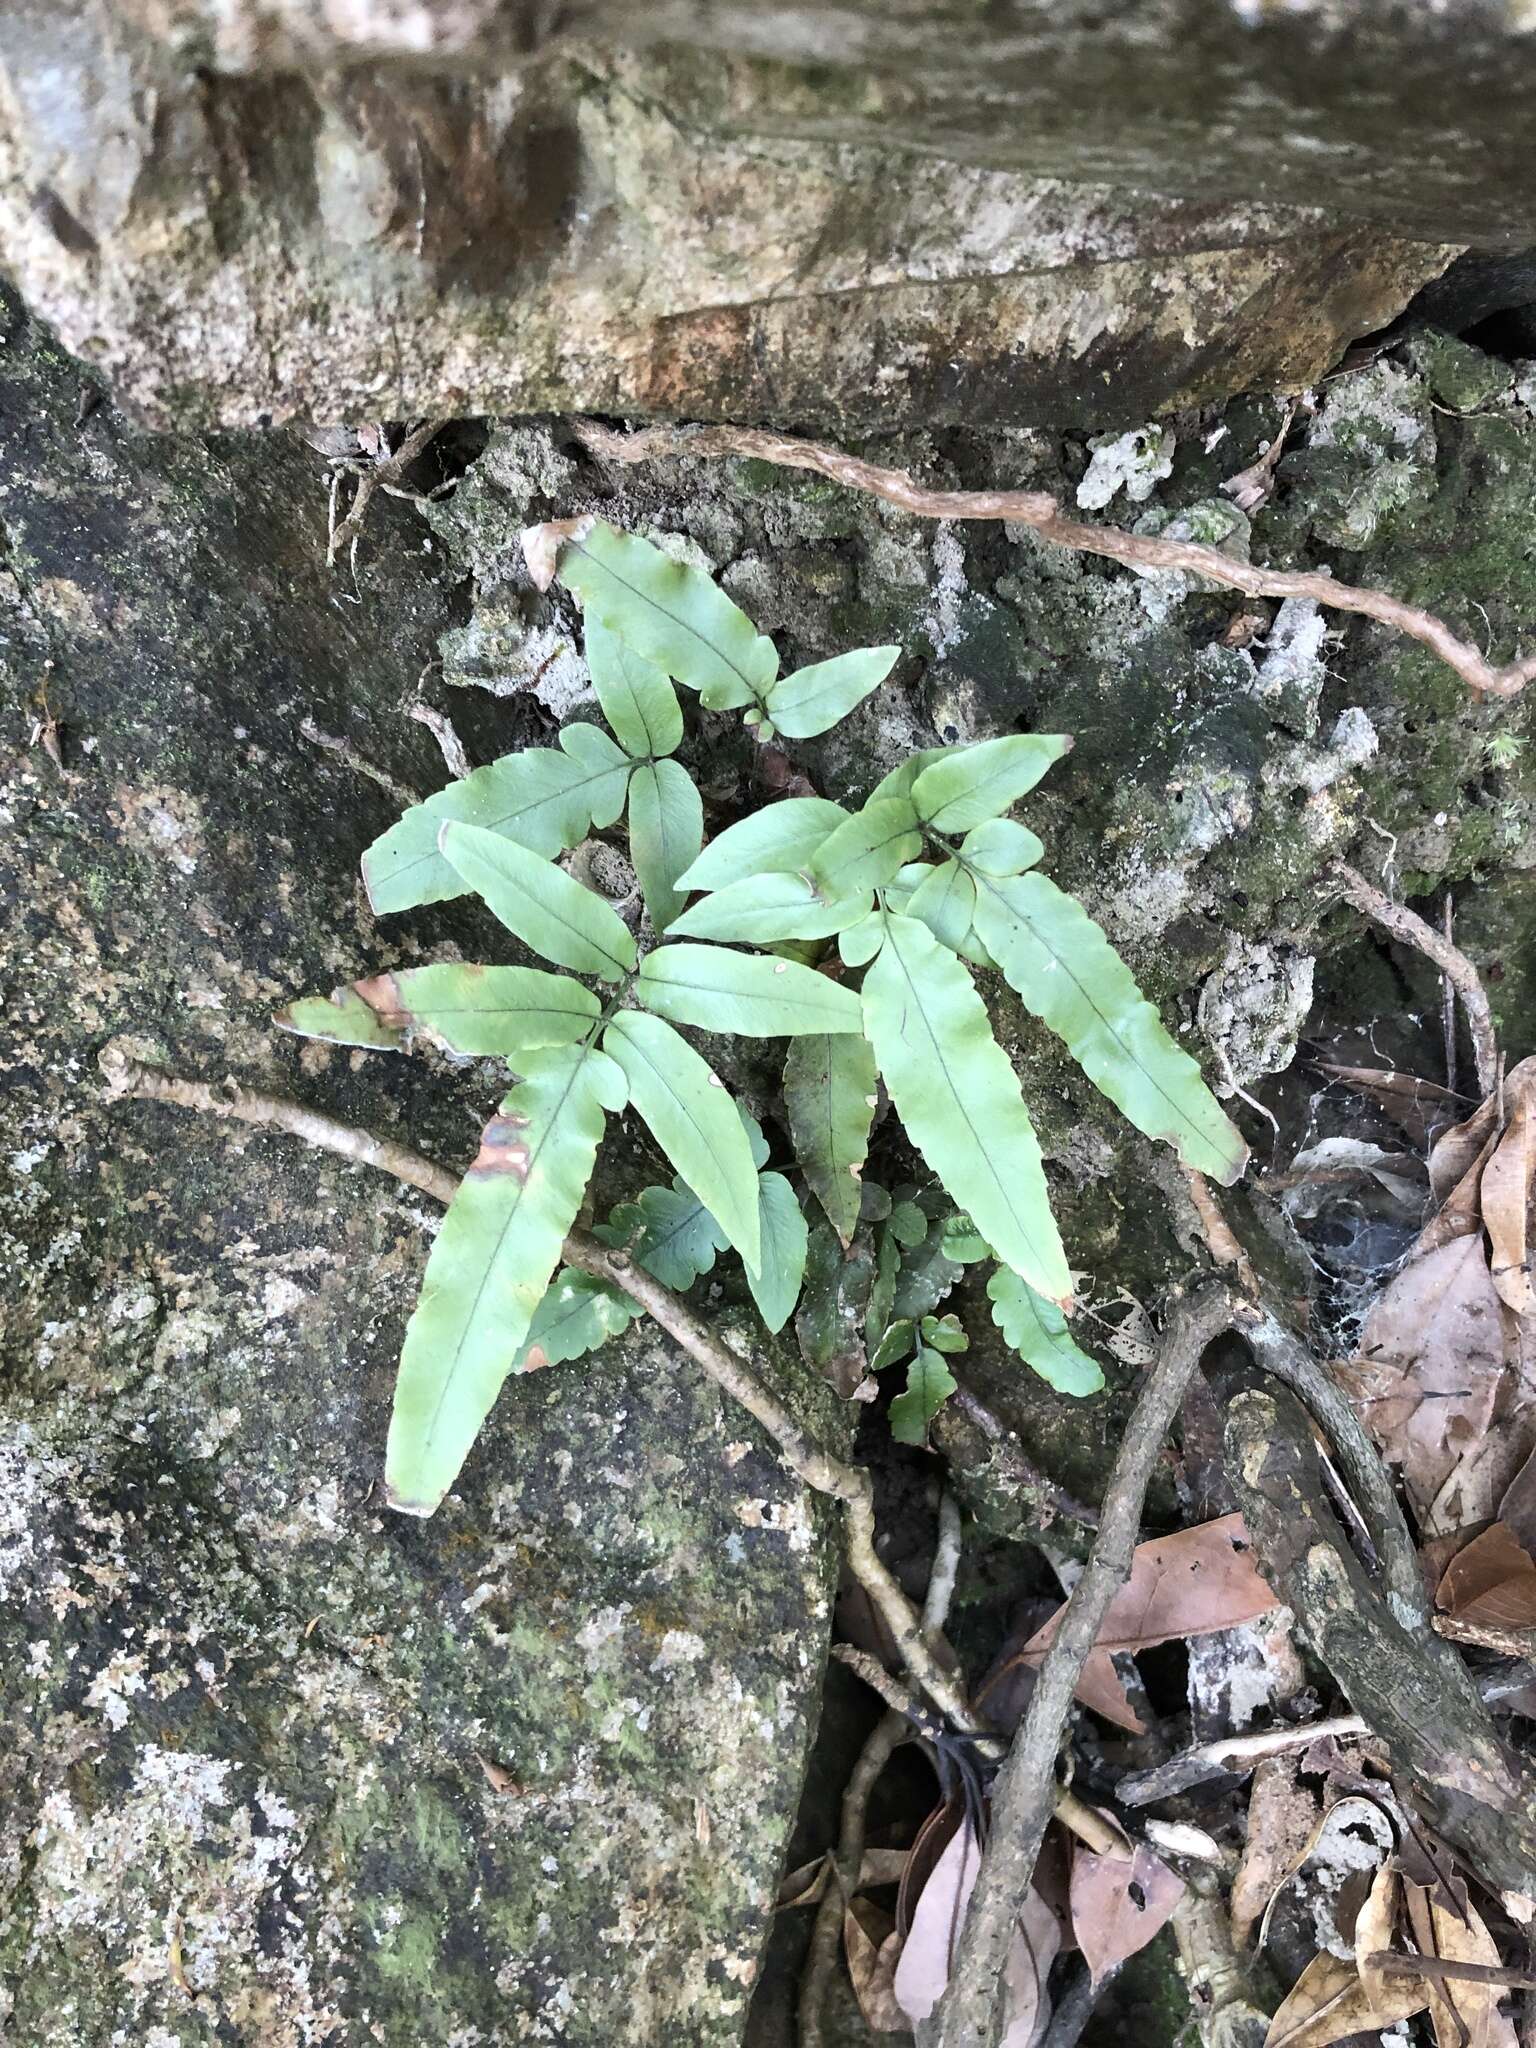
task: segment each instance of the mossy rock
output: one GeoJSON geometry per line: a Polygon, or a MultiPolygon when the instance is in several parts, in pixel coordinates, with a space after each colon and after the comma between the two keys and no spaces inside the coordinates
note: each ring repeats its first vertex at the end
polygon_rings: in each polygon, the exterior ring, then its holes
{"type": "Polygon", "coordinates": [[[647,1324],[595,1361],[511,1384],[449,1503],[424,1525],[385,1511],[378,1482],[394,1365],[435,1219],[422,1197],[291,1139],[103,1095],[94,1054],[118,1032],[182,1070],[235,1074],[461,1162],[505,1082],[497,1071],[307,1047],[272,1030],[271,1010],[291,995],[443,945],[497,945],[494,929],[454,906],[377,929],[359,894],[357,855],[393,814],[389,796],[299,731],[306,718],[423,789],[443,776],[431,740],[403,712],[455,611],[451,578],[408,508],[377,499],[352,573],[325,568],[326,473],[297,440],[135,439],[70,363],[12,309],[0,378],[0,515],[5,539],[7,816],[0,856],[6,1036],[0,1246],[8,1311],[0,1363],[0,2033],[31,2048],[424,2041],[723,2044],[738,2040],[818,1699],[829,1612],[830,1524],[761,1439],[647,1324]],[[34,726],[55,718],[62,769],[34,726]]]}

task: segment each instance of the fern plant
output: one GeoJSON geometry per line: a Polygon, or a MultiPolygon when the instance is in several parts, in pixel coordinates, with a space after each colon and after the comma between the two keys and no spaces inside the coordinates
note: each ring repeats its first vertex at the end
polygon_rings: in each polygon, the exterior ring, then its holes
{"type": "MultiPolygon", "coordinates": [[[[345,1044],[400,1050],[421,1034],[461,1054],[502,1056],[516,1076],[438,1231],[402,1353],[385,1469],[392,1505],[430,1515],[453,1482],[508,1372],[581,1355],[639,1312],[615,1287],[559,1266],[562,1241],[580,1211],[609,1116],[634,1108],[678,1174],[613,1215],[602,1231],[670,1285],[687,1286],[727,1245],[739,1253],[763,1320],[777,1330],[792,1312],[806,1264],[807,1220],[787,1178],[766,1170],[762,1134],[678,1027],[789,1041],[783,1093],[796,1160],[843,1248],[860,1218],[862,1171],[882,1079],[910,1140],[961,1211],[941,1226],[956,1255],[996,1259],[989,1292],[1007,1341],[1057,1385],[1088,1392],[1098,1373],[1066,1334],[1073,1287],[1018,1076],[994,1035],[970,967],[999,971],[1134,1124],[1223,1181],[1243,1170],[1243,1142],[1097,926],[1036,869],[1042,843],[1007,814],[1071,742],[1031,733],[914,754],[852,810],[815,796],[774,801],[703,845],[702,801],[675,753],[685,729],[676,681],[715,711],[740,710],[759,738],[807,738],[830,729],[887,676],[899,649],[866,648],[780,676],[776,648],[709,578],[634,536],[588,518],[530,529],[524,552],[541,589],[556,578],[581,601],[590,678],[608,725],[568,724],[555,747],[508,755],[413,807],[363,855],[371,905],[382,914],[475,892],[525,947],[560,969],[444,963],[368,978],[280,1013],[285,1028],[345,1044]],[[646,913],[643,945],[614,908],[557,863],[560,855],[623,818],[646,913]]],[[[917,1441],[947,1389],[953,1318],[881,1316],[868,1333],[880,1366],[911,1357],[895,1426],[917,1441]]],[[[900,1258],[895,1209],[884,1233],[900,1258]]]]}

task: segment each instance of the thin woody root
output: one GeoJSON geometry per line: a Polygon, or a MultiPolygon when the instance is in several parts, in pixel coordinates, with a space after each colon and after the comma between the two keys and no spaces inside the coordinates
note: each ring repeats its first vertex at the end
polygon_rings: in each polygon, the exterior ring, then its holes
{"type": "MultiPolygon", "coordinates": [[[[910,1676],[958,1732],[982,1733],[959,1683],[933,1651],[925,1622],[876,1552],[873,1485],[866,1470],[838,1459],[802,1427],[748,1360],[724,1345],[681,1299],[620,1250],[611,1249],[584,1231],[572,1230],[561,1249],[564,1262],[605,1280],[629,1295],[725,1391],[760,1423],[791,1470],[809,1487],[841,1502],[845,1510],[848,1566],[890,1632],[910,1676]]],[[[460,1177],[410,1148],[235,1081],[178,1075],[144,1063],[123,1040],[113,1039],[98,1054],[109,1100],[143,1099],[260,1127],[281,1129],[324,1151],[387,1173],[447,1206],[458,1188],[460,1177]]]]}
{"type": "MultiPolygon", "coordinates": [[[[913,1717],[908,1699],[894,1700],[884,1684],[898,1685],[878,1664],[875,1688],[887,1701],[887,1710],[868,1737],[842,1796],[839,1837],[827,1885],[814,1921],[797,2004],[799,2048],[825,2048],[824,2011],[829,1986],[840,1950],[845,1907],[856,1889],[864,1853],[868,1804],[874,1787],[895,1749],[909,1736],[913,1717]]],[[[936,1646],[946,1622],[955,1587],[962,1550],[962,1521],[955,1495],[946,1488],[940,1502],[935,1552],[920,1619],[926,1636],[936,1646]]],[[[853,1661],[858,1652],[843,1658],[857,1670],[862,1668],[853,1661]]],[[[836,1647],[833,1656],[843,1656],[846,1645],[836,1647]]]]}
{"type": "Polygon", "coordinates": [[[872,464],[832,446],[760,430],[732,426],[654,427],[626,435],[585,419],[575,421],[576,436],[595,453],[625,463],[680,456],[707,458],[746,456],[782,466],[810,470],[850,488],[866,492],[921,518],[1007,521],[1029,527],[1057,546],[1110,559],[1135,569],[1182,570],[1252,597],[1308,599],[1326,608],[1365,615],[1424,644],[1480,695],[1514,697],[1536,676],[1536,654],[1498,668],[1434,614],[1381,591],[1347,584],[1321,572],[1282,572],[1240,562],[1212,546],[1094,525],[1070,517],[1050,493],[1024,490],[970,491],[924,489],[904,471],[872,464]]]}
{"type": "Polygon", "coordinates": [[[1350,904],[1394,937],[1419,952],[1437,967],[1460,999],[1468,1021],[1479,1088],[1484,1098],[1494,1094],[1499,1085],[1499,1058],[1491,1008],[1474,964],[1452,941],[1405,906],[1393,902],[1363,876],[1343,862],[1335,862],[1329,872],[1350,904]]]}
{"type": "MultiPolygon", "coordinates": [[[[327,542],[327,563],[333,563],[344,550],[354,547],[361,534],[372,497],[381,489],[389,495],[401,495],[400,486],[405,473],[448,422],[444,419],[431,419],[419,423],[409,430],[399,448],[383,459],[373,463],[357,476],[352,502],[346,516],[338,523],[332,523],[327,542]]],[[[333,508],[335,482],[333,478],[333,508]]]]}

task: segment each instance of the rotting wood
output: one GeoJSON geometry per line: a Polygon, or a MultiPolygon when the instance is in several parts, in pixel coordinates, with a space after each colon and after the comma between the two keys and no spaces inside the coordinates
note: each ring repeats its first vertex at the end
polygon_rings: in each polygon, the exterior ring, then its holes
{"type": "Polygon", "coordinates": [[[1228,1471],[1252,1539],[1256,1563],[1295,1615],[1298,1634],[1387,1748],[1395,1768],[1411,1781],[1416,1804],[1484,1880],[1504,1890],[1536,1896],[1536,1778],[1500,1741],[1471,1678],[1458,1659],[1371,1583],[1328,1502],[1307,1416],[1295,1396],[1249,1369],[1219,1375],[1218,1394],[1227,1406],[1225,1440],[1228,1471]]]}

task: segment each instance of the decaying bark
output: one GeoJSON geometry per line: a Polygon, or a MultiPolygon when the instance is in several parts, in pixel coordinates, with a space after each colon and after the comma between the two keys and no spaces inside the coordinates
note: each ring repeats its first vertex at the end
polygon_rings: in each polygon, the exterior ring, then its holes
{"type": "Polygon", "coordinates": [[[1398,1619],[1392,1603],[1372,1583],[1329,1504],[1306,1415],[1291,1394],[1248,1373],[1225,1374],[1218,1391],[1228,1399],[1225,1441],[1229,1477],[1239,1497],[1261,1571],[1295,1613],[1298,1634],[1388,1748],[1395,1768],[1412,1782],[1415,1803],[1488,1884],[1536,1895],[1536,1779],[1501,1743],[1465,1668],[1439,1644],[1398,1619]]]}

